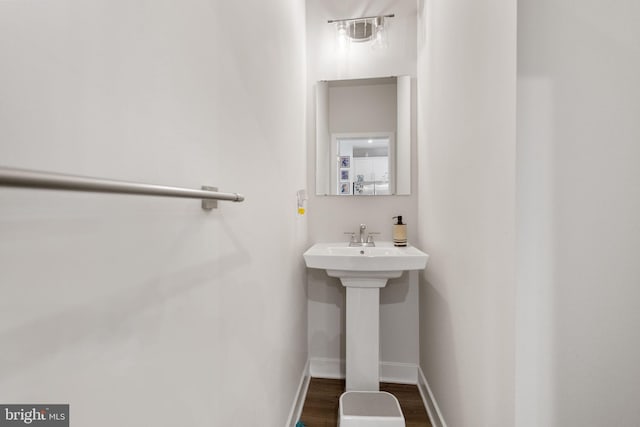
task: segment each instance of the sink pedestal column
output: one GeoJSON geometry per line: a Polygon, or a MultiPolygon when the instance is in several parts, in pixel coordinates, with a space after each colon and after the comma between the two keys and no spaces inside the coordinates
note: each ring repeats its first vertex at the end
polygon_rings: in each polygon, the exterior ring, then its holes
{"type": "Polygon", "coordinates": [[[386,286],[387,278],[364,279],[360,278],[341,278],[341,282],[346,289],[346,391],[379,391],[379,300],[380,288],[386,286]]]}

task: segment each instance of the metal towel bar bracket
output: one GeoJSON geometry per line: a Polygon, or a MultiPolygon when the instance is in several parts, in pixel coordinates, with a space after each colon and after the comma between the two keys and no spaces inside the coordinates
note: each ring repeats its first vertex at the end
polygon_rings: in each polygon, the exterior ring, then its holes
{"type": "Polygon", "coordinates": [[[159,185],[113,180],[82,176],[53,173],[5,167],[0,167],[0,186],[27,188],[61,190],[140,195],[201,199],[203,210],[209,210],[217,208],[217,200],[240,202],[244,200],[244,196],[237,193],[226,193],[218,192],[216,187],[203,186],[201,190],[159,185]]]}

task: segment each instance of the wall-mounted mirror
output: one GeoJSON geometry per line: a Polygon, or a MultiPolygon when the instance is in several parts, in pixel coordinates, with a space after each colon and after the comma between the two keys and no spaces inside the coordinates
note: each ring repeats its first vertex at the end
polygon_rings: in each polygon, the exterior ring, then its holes
{"type": "Polygon", "coordinates": [[[316,88],[316,195],[322,195],[410,195],[410,148],[411,144],[410,131],[410,76],[327,81],[318,82],[316,88]]]}

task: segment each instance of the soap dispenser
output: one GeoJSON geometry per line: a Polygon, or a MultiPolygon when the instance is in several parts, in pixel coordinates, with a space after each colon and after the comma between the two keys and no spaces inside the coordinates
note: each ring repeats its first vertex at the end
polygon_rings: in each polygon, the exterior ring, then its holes
{"type": "Polygon", "coordinates": [[[407,247],[407,232],[406,225],[402,221],[402,216],[397,216],[392,218],[396,220],[393,226],[393,240],[394,246],[399,247],[407,247]]]}

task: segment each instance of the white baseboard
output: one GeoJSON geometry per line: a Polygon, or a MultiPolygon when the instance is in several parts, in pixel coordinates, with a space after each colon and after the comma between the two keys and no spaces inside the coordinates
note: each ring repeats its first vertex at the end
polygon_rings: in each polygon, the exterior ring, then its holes
{"type": "Polygon", "coordinates": [[[345,361],[340,359],[320,358],[312,358],[310,361],[310,376],[314,378],[345,379],[345,361]]]}
{"type": "Polygon", "coordinates": [[[447,427],[446,423],[444,419],[433,394],[421,368],[418,365],[417,369],[418,373],[418,388],[422,398],[425,408],[426,408],[433,427],[447,427]]]}
{"type": "MultiPolygon", "coordinates": [[[[417,384],[418,380],[418,366],[413,364],[390,362],[380,362],[380,381],[385,382],[408,384],[417,384]]],[[[337,379],[345,379],[345,361],[340,359],[320,358],[312,358],[310,361],[310,373],[311,377],[337,379]]]]}
{"type": "Polygon", "coordinates": [[[418,365],[413,364],[390,362],[380,362],[380,380],[383,382],[402,384],[417,384],[418,378],[418,365]]]}
{"type": "Polygon", "coordinates": [[[290,412],[286,427],[294,427],[300,418],[302,413],[310,381],[310,360],[307,361],[301,374],[301,377],[294,401],[290,412]]]}

